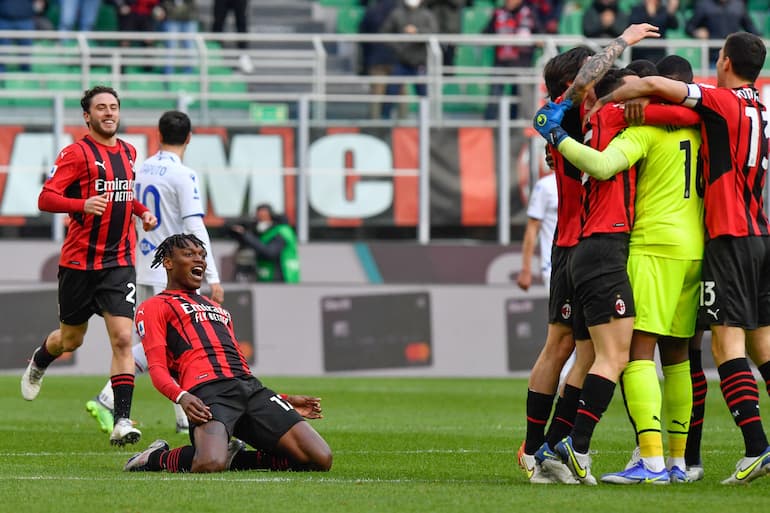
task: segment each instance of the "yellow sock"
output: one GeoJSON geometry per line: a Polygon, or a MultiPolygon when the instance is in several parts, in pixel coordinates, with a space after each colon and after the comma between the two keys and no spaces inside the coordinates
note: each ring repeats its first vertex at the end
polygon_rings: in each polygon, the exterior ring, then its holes
{"type": "Polygon", "coordinates": [[[692,405],[692,387],[689,360],[681,363],[663,367],[664,381],[664,401],[665,415],[667,420],[666,425],[668,436],[669,456],[673,458],[683,458],[690,424],[692,405]]]}
{"type": "Polygon", "coordinates": [[[622,376],[625,396],[629,414],[633,420],[639,442],[641,457],[663,456],[660,415],[662,398],[654,360],[637,360],[629,363],[624,371],[622,376]]]}

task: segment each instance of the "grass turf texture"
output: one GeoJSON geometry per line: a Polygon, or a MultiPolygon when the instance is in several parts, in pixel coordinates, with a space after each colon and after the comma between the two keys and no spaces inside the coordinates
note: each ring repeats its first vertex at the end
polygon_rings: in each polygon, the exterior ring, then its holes
{"type": "MultiPolygon", "coordinates": [[[[763,511],[770,488],[770,475],[744,487],[726,487],[718,483],[732,472],[743,450],[740,435],[723,403],[717,383],[710,383],[704,439],[705,481],[667,486],[531,486],[515,464],[515,452],[524,435],[525,379],[316,378],[264,378],[265,383],[278,392],[315,394],[323,398],[325,419],[312,422],[335,452],[333,471],[325,473],[237,472],[208,475],[122,472],[122,466],[131,454],[144,448],[156,438],[166,438],[173,447],[187,443],[187,436],[175,434],[172,407],[153,389],[147,377],[138,378],[132,415],[144,433],[138,447],[112,448],[83,406],[104,385],[104,378],[47,376],[39,398],[28,404],[19,394],[19,376],[0,376],[0,512],[62,512],[137,513],[185,511],[204,512],[372,512],[613,511],[649,513],[655,509],[692,512],[763,511]]],[[[596,431],[592,448],[595,475],[622,469],[633,447],[633,438],[618,394],[596,431]]],[[[761,400],[766,420],[768,399],[763,390],[761,400]]]]}

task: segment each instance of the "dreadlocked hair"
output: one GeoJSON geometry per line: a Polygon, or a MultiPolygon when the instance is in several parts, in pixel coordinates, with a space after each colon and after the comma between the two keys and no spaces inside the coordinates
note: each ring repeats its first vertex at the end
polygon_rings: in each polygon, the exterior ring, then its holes
{"type": "Polygon", "coordinates": [[[153,260],[151,264],[151,268],[155,268],[161,265],[165,257],[170,255],[174,248],[181,249],[186,248],[189,242],[198,247],[204,248],[206,244],[193,234],[175,234],[168,237],[162,242],[160,243],[155,252],[153,260]]]}

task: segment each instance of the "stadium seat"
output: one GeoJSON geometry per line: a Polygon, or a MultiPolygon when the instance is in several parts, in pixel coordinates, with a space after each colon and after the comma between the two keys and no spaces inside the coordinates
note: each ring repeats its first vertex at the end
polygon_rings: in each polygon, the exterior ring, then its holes
{"type": "Polygon", "coordinates": [[[320,5],[328,7],[360,7],[360,4],[358,0],[320,0],[320,5]]]}
{"type": "Polygon", "coordinates": [[[349,6],[351,7],[339,8],[337,10],[337,22],[336,27],[337,33],[344,34],[355,34],[359,33],[359,28],[360,22],[365,12],[365,8],[361,6],[349,6]]]}
{"type": "Polygon", "coordinates": [[[582,35],[583,33],[582,25],[583,13],[583,9],[577,6],[573,6],[570,8],[565,7],[559,22],[559,33],[566,35],[582,35]]]}

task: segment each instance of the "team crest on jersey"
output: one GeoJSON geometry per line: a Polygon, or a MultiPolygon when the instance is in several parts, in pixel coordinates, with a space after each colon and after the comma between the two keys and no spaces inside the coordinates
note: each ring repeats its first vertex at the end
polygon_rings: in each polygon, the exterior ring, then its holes
{"type": "Polygon", "coordinates": [[[617,298],[615,304],[615,310],[617,314],[621,316],[625,314],[626,312],[626,305],[623,299],[621,298],[617,298]]]}
{"type": "Polygon", "coordinates": [[[572,309],[570,304],[568,303],[564,303],[561,308],[561,315],[564,320],[570,319],[572,314],[572,309]]]}
{"type": "Polygon", "coordinates": [[[139,244],[139,248],[143,255],[147,255],[155,251],[157,247],[144,237],[139,244]]]}

